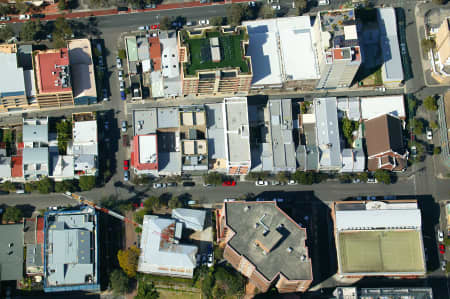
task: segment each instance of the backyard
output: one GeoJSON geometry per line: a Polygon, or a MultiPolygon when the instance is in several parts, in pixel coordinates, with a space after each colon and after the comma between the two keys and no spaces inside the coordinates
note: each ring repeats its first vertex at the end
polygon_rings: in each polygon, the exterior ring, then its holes
{"type": "Polygon", "coordinates": [[[216,31],[214,32],[206,32],[206,36],[203,38],[191,38],[186,40],[189,49],[190,57],[190,64],[187,64],[187,74],[191,75],[195,75],[196,71],[201,70],[228,67],[239,67],[241,72],[247,73],[249,70],[248,61],[243,58],[244,54],[241,46],[241,42],[244,38],[245,32],[241,31],[240,34],[225,34],[216,31]],[[219,41],[221,58],[221,62],[213,62],[211,59],[210,42],[209,38],[218,37],[219,41]]]}

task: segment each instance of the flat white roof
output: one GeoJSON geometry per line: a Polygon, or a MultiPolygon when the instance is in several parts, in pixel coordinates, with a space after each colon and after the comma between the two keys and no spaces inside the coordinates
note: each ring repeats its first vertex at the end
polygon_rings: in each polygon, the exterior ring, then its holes
{"type": "Polygon", "coordinates": [[[142,164],[151,163],[155,163],[157,158],[157,136],[155,135],[145,135],[143,136],[139,136],[139,162],[142,164]]]}
{"type": "Polygon", "coordinates": [[[374,117],[386,114],[390,114],[403,119],[406,117],[404,103],[403,95],[395,95],[391,96],[369,97],[361,97],[361,115],[362,119],[370,119],[374,117]]]}
{"type": "Polygon", "coordinates": [[[252,84],[260,85],[269,84],[280,84],[284,81],[289,80],[302,80],[319,79],[320,75],[316,56],[314,51],[311,21],[309,16],[294,17],[260,20],[246,22],[242,23],[247,26],[250,40],[249,44],[248,53],[252,58],[253,78],[252,84]]]}
{"type": "Polygon", "coordinates": [[[97,124],[96,120],[91,120],[93,121],[84,121],[76,122],[74,123],[73,134],[73,140],[74,144],[91,143],[96,143],[97,141],[97,124]]]}

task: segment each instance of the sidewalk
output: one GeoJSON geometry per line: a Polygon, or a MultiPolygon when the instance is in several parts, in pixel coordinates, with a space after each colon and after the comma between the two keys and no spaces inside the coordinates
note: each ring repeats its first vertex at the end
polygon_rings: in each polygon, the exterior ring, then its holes
{"type": "MultiPolygon", "coordinates": [[[[42,21],[48,21],[55,20],[59,17],[63,17],[67,19],[84,18],[92,16],[107,16],[121,14],[130,14],[146,12],[178,9],[198,7],[220,5],[235,3],[242,3],[249,2],[249,0],[232,0],[228,1],[224,1],[211,3],[201,3],[196,1],[184,3],[168,4],[161,4],[156,6],[158,7],[151,9],[142,9],[123,11],[118,12],[117,9],[103,9],[71,11],[72,12],[66,11],[62,12],[58,11],[55,11],[53,5],[48,8],[48,12],[45,17],[40,19],[42,21]]],[[[23,23],[29,20],[19,20],[19,15],[9,15],[12,19],[1,23],[23,23]]],[[[45,9],[42,13],[46,13],[45,9]]]]}

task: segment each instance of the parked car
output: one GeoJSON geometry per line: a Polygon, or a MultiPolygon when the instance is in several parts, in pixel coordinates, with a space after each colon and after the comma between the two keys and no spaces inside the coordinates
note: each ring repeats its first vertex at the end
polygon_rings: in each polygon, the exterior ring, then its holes
{"type": "Polygon", "coordinates": [[[329,5],[329,0],[319,0],[318,2],[319,6],[329,5]]]}
{"type": "Polygon", "coordinates": [[[427,140],[431,141],[433,138],[433,134],[431,129],[429,128],[427,128],[426,131],[426,136],[427,140]]]}
{"type": "Polygon", "coordinates": [[[249,3],[248,1],[248,6],[253,7],[257,6],[256,5],[255,1],[250,1],[249,3]]]}
{"type": "Polygon", "coordinates": [[[123,81],[123,71],[119,70],[118,73],[118,77],[119,81],[123,81]]]}
{"type": "Polygon", "coordinates": [[[124,90],[122,90],[120,91],[121,97],[122,100],[126,100],[126,95],[124,90]]]}
{"type": "Polygon", "coordinates": [[[200,20],[199,23],[201,25],[209,25],[209,19],[202,19],[204,20],[200,20]]]}
{"type": "Polygon", "coordinates": [[[378,183],[377,179],[375,178],[368,178],[367,183],[378,183]]]}
{"type": "Polygon", "coordinates": [[[207,265],[208,267],[212,267],[213,265],[213,254],[211,253],[209,253],[207,257],[207,265]]]}
{"type": "Polygon", "coordinates": [[[211,187],[214,185],[211,184],[203,183],[203,186],[206,187],[211,187]]]}
{"type": "Polygon", "coordinates": [[[225,202],[232,202],[236,200],[233,198],[226,198],[222,201],[225,202]]]}
{"type": "Polygon", "coordinates": [[[367,196],[367,200],[376,200],[376,197],[374,196],[367,196]]]}
{"type": "Polygon", "coordinates": [[[130,174],[128,170],[124,171],[124,181],[129,181],[130,174]]]}
{"type": "Polygon", "coordinates": [[[121,12],[126,12],[130,9],[127,7],[117,7],[117,11],[120,13],[121,12]]]}
{"type": "Polygon", "coordinates": [[[258,186],[268,186],[268,182],[263,180],[259,180],[255,182],[255,185],[258,186]]]}
{"type": "Polygon", "coordinates": [[[296,185],[297,184],[295,180],[289,180],[288,183],[288,185],[296,185]]]}
{"type": "Polygon", "coordinates": [[[121,69],[122,67],[122,63],[120,58],[118,57],[116,57],[116,62],[117,68],[121,69]]]}
{"type": "Polygon", "coordinates": [[[256,198],[256,199],[257,202],[266,201],[262,198],[258,198],[260,197],[256,198]]]}
{"type": "Polygon", "coordinates": [[[155,30],[160,28],[160,24],[154,24],[149,27],[153,30],[155,30]]]}
{"type": "Polygon", "coordinates": [[[186,24],[186,26],[192,26],[193,24],[193,22],[191,21],[187,21],[186,24]]]}
{"type": "Polygon", "coordinates": [[[19,16],[19,20],[29,20],[30,19],[30,15],[22,14],[20,15],[19,16]]]}
{"type": "Polygon", "coordinates": [[[154,189],[158,189],[167,187],[168,186],[164,183],[154,183],[153,186],[154,189]]]}
{"type": "Polygon", "coordinates": [[[45,16],[45,14],[32,14],[31,17],[34,18],[44,18],[45,16]]]}
{"type": "Polygon", "coordinates": [[[222,184],[222,186],[234,186],[236,185],[236,181],[232,180],[227,180],[229,181],[224,181],[222,184]]]}
{"type": "Polygon", "coordinates": [[[126,121],[122,121],[121,126],[122,132],[126,132],[127,130],[127,122],[126,121]]]}
{"type": "Polygon", "coordinates": [[[124,169],[125,170],[129,170],[129,161],[128,160],[124,160],[123,170],[124,169]]]}
{"type": "Polygon", "coordinates": [[[388,195],[383,197],[385,201],[386,200],[395,200],[396,198],[396,196],[392,195],[388,195]]]}
{"type": "Polygon", "coordinates": [[[417,155],[417,148],[414,144],[411,148],[411,151],[412,157],[416,157],[417,155]]]}
{"type": "Polygon", "coordinates": [[[444,235],[442,231],[440,230],[438,230],[438,240],[439,242],[443,242],[444,240],[444,235]]]}
{"type": "Polygon", "coordinates": [[[125,82],[121,81],[120,80],[119,85],[120,91],[125,91],[125,82]]]}
{"type": "Polygon", "coordinates": [[[10,21],[11,18],[8,16],[1,16],[0,19],[0,21],[10,21]]]}
{"type": "Polygon", "coordinates": [[[190,205],[195,205],[196,203],[196,201],[194,200],[190,200],[190,202],[189,200],[187,204],[190,205]]]}
{"type": "Polygon", "coordinates": [[[446,271],[446,261],[444,260],[442,261],[441,262],[441,269],[442,271],[446,271]]]}
{"type": "Polygon", "coordinates": [[[177,185],[177,183],[175,182],[169,182],[168,184],[167,182],[167,187],[176,187],[177,185]]]}
{"type": "Polygon", "coordinates": [[[445,248],[444,244],[439,244],[439,250],[441,254],[445,254],[445,248]]]}
{"type": "Polygon", "coordinates": [[[195,186],[195,182],[189,181],[185,181],[184,183],[183,181],[183,186],[187,187],[191,187],[195,186]]]}
{"type": "Polygon", "coordinates": [[[104,125],[105,130],[108,130],[109,128],[109,123],[110,122],[106,121],[105,120],[104,125]]]}
{"type": "Polygon", "coordinates": [[[107,89],[105,87],[103,90],[103,101],[107,101],[109,100],[108,93],[107,89]]]}
{"type": "Polygon", "coordinates": [[[281,9],[280,5],[272,5],[272,9],[275,10],[280,10],[281,9]]]}
{"type": "Polygon", "coordinates": [[[57,206],[51,206],[48,208],[50,211],[54,211],[58,210],[58,207],[57,206]]]}
{"type": "Polygon", "coordinates": [[[278,181],[271,181],[271,185],[280,185],[280,182],[278,181]]]}

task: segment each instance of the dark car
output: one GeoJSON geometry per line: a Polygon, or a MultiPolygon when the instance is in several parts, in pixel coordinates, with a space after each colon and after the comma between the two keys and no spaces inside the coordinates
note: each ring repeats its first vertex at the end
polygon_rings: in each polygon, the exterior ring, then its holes
{"type": "Polygon", "coordinates": [[[31,17],[34,18],[45,18],[45,14],[32,14],[31,17]]]}
{"type": "Polygon", "coordinates": [[[195,186],[195,182],[189,181],[185,181],[184,183],[183,181],[183,186],[190,187],[195,186]]]}
{"type": "Polygon", "coordinates": [[[177,183],[175,182],[171,182],[167,183],[167,186],[170,187],[176,187],[177,185],[177,183]]]}
{"type": "Polygon", "coordinates": [[[130,9],[127,7],[117,7],[117,11],[120,12],[126,12],[130,9]]]}
{"type": "Polygon", "coordinates": [[[120,94],[121,94],[121,98],[122,100],[126,100],[126,95],[124,91],[121,91],[120,94]]]}

